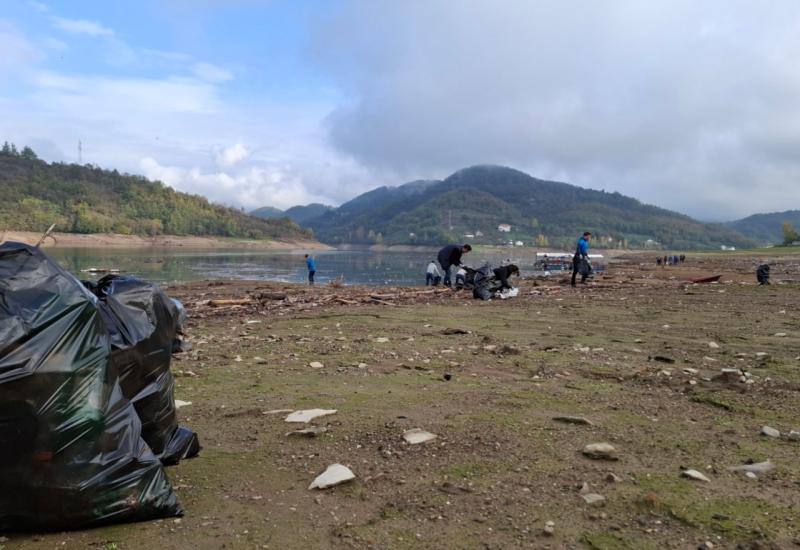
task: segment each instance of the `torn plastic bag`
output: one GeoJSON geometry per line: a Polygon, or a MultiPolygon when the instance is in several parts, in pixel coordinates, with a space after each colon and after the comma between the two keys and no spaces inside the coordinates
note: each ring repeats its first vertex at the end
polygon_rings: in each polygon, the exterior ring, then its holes
{"type": "Polygon", "coordinates": [[[175,341],[186,315],[180,303],[168,297],[157,284],[125,276],[108,275],[95,283],[85,283],[99,299],[98,307],[109,331],[113,353],[112,362],[118,372],[123,393],[133,404],[142,422],[142,437],[164,464],[177,464],[181,459],[196,456],[200,449],[197,435],[187,428],[178,426],[174,397],[174,381],[170,369],[171,355],[175,341]]]}
{"type": "Polygon", "coordinates": [[[96,299],[72,276],[36,248],[24,244],[9,242],[0,245],[0,530],[62,530],[180,515],[182,512],[162,466],[141,437],[141,423],[130,401],[123,396],[115,369],[111,365],[111,348],[108,333],[96,306],[96,299]]]}

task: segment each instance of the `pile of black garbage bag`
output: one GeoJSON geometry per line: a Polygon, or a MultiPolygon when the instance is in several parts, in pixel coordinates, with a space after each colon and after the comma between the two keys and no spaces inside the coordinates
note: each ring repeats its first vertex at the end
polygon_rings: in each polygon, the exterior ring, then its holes
{"type": "Polygon", "coordinates": [[[10,242],[0,245],[0,530],[61,530],[182,515],[182,510],[162,467],[196,455],[200,448],[196,434],[177,424],[170,362],[173,345],[186,313],[156,285],[127,277],[108,277],[96,283],[82,283],[35,247],[10,242]]]}

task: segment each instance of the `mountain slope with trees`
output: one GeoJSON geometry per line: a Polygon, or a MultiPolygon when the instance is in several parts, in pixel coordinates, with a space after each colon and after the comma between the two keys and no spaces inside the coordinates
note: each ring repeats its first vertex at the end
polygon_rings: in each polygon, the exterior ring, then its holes
{"type": "Polygon", "coordinates": [[[0,230],[44,231],[51,223],[56,223],[58,231],[80,233],[112,233],[156,236],[160,234],[209,236],[260,239],[264,238],[289,240],[314,238],[312,233],[287,219],[265,220],[248,215],[235,209],[210,203],[206,198],[176,191],[159,182],[150,181],[142,177],[102,169],[89,165],[48,163],[38,159],[32,150],[25,148],[18,152],[15,146],[6,143],[0,150],[0,230]]]}
{"type": "Polygon", "coordinates": [[[586,229],[593,232],[598,246],[611,247],[671,248],[675,249],[718,248],[722,245],[741,247],[753,246],[755,242],[723,224],[707,224],[668,210],[644,204],[635,199],[615,193],[586,189],[563,183],[536,179],[520,171],[500,166],[473,166],[459,171],[444,180],[419,181],[397,187],[382,187],[359,196],[335,210],[307,222],[321,241],[329,243],[436,244],[465,241],[467,234],[475,236],[467,242],[494,244],[514,240],[546,246],[572,247],[577,234],[586,229]],[[510,224],[511,232],[499,231],[499,224],[510,224]]]}
{"type": "Polygon", "coordinates": [[[783,225],[788,222],[794,227],[800,227],[800,210],[790,210],[782,212],[759,214],[754,215],[725,224],[746,236],[757,241],[761,244],[781,244],[785,239],[783,225]]]}

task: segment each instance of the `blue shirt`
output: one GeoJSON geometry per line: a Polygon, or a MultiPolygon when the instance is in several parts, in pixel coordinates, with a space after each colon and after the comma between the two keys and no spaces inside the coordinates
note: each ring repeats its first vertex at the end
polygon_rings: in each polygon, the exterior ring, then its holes
{"type": "Polygon", "coordinates": [[[306,261],[307,261],[307,267],[309,272],[315,272],[316,270],[316,263],[314,258],[313,257],[309,257],[306,261]]]}
{"type": "Polygon", "coordinates": [[[587,240],[583,237],[578,240],[577,247],[577,253],[583,256],[588,256],[589,250],[589,244],[587,240]]]}

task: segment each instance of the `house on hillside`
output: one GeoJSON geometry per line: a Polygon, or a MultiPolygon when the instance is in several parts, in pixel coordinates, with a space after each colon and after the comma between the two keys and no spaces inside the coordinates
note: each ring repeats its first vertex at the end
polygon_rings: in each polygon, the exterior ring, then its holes
{"type": "Polygon", "coordinates": [[[524,242],[519,240],[518,240],[514,242],[514,245],[519,247],[524,246],[524,242]]]}
{"type": "Polygon", "coordinates": [[[463,234],[463,237],[467,239],[474,239],[475,237],[475,235],[470,233],[467,233],[463,234]]]}
{"type": "Polygon", "coordinates": [[[475,232],[475,236],[478,237],[483,237],[484,235],[482,231],[479,230],[475,232]]]}
{"type": "Polygon", "coordinates": [[[511,231],[511,225],[507,224],[499,224],[497,228],[498,231],[507,233],[511,231]]]}

